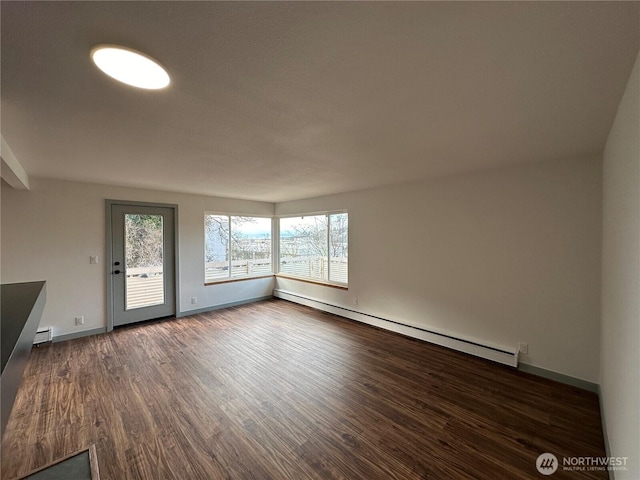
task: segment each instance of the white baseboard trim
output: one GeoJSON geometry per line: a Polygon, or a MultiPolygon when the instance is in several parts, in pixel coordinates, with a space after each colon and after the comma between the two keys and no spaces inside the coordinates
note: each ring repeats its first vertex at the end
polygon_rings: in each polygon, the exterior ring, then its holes
{"type": "Polygon", "coordinates": [[[517,367],[518,361],[517,351],[500,346],[489,345],[480,341],[462,338],[452,333],[440,332],[387,319],[335,305],[303,295],[275,288],[273,292],[274,297],[300,304],[380,328],[425,341],[513,367],[517,367]]]}

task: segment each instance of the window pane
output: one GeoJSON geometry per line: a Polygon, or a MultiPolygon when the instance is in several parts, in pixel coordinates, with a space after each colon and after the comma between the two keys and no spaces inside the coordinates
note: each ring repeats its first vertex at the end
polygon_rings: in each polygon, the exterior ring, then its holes
{"type": "Polygon", "coordinates": [[[212,281],[223,278],[229,278],[229,217],[218,215],[205,215],[205,281],[212,281]]]}
{"type": "Polygon", "coordinates": [[[231,253],[232,277],[266,275],[272,273],[271,246],[271,219],[255,217],[231,217],[231,253]]]}
{"type": "Polygon", "coordinates": [[[288,274],[321,280],[328,280],[327,255],[328,243],[327,239],[328,233],[328,223],[327,215],[284,218],[280,219],[280,272],[288,274]]]}
{"type": "Polygon", "coordinates": [[[164,244],[163,231],[163,216],[156,215],[125,214],[125,284],[126,310],[164,304],[163,261],[163,248],[164,244]]]}
{"type": "Polygon", "coordinates": [[[348,283],[348,214],[342,213],[340,214],[330,214],[330,221],[329,258],[330,264],[330,280],[342,283],[348,283]]]}

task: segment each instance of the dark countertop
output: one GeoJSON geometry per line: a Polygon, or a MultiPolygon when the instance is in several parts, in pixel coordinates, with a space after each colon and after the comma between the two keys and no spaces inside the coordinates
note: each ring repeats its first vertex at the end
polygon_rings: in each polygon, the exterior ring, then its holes
{"type": "Polygon", "coordinates": [[[40,294],[45,284],[44,280],[36,282],[5,284],[1,285],[0,296],[1,309],[0,316],[1,329],[0,334],[1,362],[1,371],[3,372],[29,317],[40,294]]]}

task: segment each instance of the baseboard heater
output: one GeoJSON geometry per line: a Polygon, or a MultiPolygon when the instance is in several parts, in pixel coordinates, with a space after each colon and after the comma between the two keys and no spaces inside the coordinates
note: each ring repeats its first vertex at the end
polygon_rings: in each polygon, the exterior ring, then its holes
{"type": "Polygon", "coordinates": [[[299,294],[278,289],[274,289],[273,293],[274,297],[311,307],[374,326],[459,351],[510,366],[517,367],[518,363],[518,351],[512,351],[504,347],[488,345],[474,340],[460,338],[452,335],[394,321],[332,304],[299,294]]]}
{"type": "Polygon", "coordinates": [[[41,327],[37,329],[36,334],[34,338],[33,345],[38,345],[43,343],[52,342],[52,327],[41,327]]]}

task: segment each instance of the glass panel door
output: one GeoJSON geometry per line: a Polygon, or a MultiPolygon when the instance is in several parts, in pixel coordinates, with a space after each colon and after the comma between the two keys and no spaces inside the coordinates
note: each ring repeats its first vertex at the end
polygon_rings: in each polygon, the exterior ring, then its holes
{"type": "Polygon", "coordinates": [[[174,208],[158,206],[110,203],[111,264],[109,270],[108,300],[109,314],[113,327],[146,320],[176,315],[175,242],[174,208]]]}

